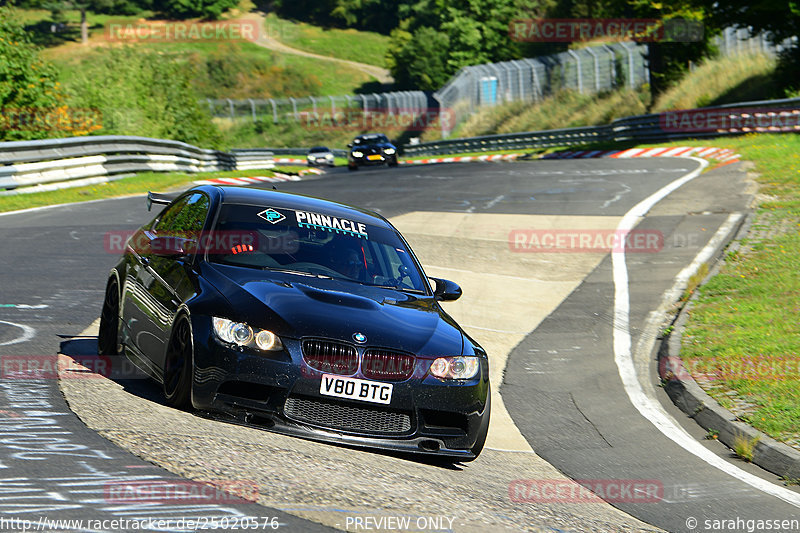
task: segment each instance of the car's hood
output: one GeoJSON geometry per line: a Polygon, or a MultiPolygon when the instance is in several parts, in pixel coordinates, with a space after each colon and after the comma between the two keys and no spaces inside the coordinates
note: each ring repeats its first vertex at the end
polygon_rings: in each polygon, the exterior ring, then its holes
{"type": "Polygon", "coordinates": [[[231,319],[245,321],[254,326],[272,330],[282,336],[295,338],[310,337],[323,337],[352,342],[354,333],[361,333],[367,337],[366,345],[398,349],[421,355],[461,355],[463,348],[463,335],[461,330],[432,297],[367,286],[345,281],[302,276],[271,271],[267,272],[221,265],[207,265],[207,278],[229,299],[234,315],[231,319]]]}

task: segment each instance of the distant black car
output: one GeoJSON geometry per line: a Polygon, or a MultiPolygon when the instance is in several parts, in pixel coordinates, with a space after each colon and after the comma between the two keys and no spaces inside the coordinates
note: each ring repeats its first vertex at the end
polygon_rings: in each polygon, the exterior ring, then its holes
{"type": "Polygon", "coordinates": [[[398,165],[397,152],[396,148],[384,134],[366,134],[356,137],[348,146],[350,150],[348,157],[348,170],[356,170],[361,166],[379,165],[386,164],[393,167],[398,165]]]}
{"type": "Polygon", "coordinates": [[[322,146],[317,146],[310,149],[307,155],[307,164],[310,166],[334,166],[334,155],[328,147],[322,146]]]}
{"type": "Polygon", "coordinates": [[[381,215],[333,202],[269,190],[201,185],[172,199],[150,194],[147,200],[169,205],[129,239],[124,255],[108,276],[98,339],[100,354],[122,353],[161,384],[168,404],[180,408],[193,407],[242,424],[322,441],[442,456],[467,462],[478,456],[484,446],[490,415],[489,367],[486,352],[441,308],[440,301],[458,299],[462,290],[452,281],[433,278],[434,288],[402,235],[381,215]]]}

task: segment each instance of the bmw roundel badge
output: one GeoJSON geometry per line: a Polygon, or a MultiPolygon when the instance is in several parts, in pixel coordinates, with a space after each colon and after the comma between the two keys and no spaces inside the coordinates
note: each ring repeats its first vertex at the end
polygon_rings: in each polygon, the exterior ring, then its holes
{"type": "Polygon", "coordinates": [[[352,335],[355,342],[362,344],[366,342],[367,340],[366,336],[363,333],[357,332],[352,335]]]}

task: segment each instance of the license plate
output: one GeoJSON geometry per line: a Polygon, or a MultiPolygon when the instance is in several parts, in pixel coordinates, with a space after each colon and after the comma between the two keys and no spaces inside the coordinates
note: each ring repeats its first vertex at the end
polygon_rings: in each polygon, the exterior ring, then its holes
{"type": "Polygon", "coordinates": [[[322,378],[320,389],[320,394],[342,398],[390,405],[392,395],[393,385],[385,383],[325,374],[322,378]]]}
{"type": "Polygon", "coordinates": [[[379,160],[383,158],[379,155],[368,155],[367,158],[369,160],[379,160]]]}

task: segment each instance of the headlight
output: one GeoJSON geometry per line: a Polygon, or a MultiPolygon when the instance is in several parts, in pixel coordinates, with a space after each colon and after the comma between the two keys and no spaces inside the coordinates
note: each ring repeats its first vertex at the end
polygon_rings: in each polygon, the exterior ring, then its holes
{"type": "Polygon", "coordinates": [[[314,159],[315,156],[314,156],[310,154],[308,156],[307,154],[307,159],[312,160],[310,159],[314,159]]]}
{"type": "Polygon", "coordinates": [[[213,317],[212,319],[214,332],[221,341],[231,344],[253,347],[263,351],[275,351],[283,348],[282,344],[278,336],[269,330],[254,329],[245,323],[231,321],[223,318],[213,317]]]}
{"type": "Polygon", "coordinates": [[[392,148],[386,148],[385,150],[384,148],[384,153],[390,155],[394,154],[396,150],[392,148]]]}
{"type": "Polygon", "coordinates": [[[360,151],[353,151],[352,154],[352,156],[358,158],[363,157],[364,154],[360,151]]]}
{"type": "Polygon", "coordinates": [[[458,356],[456,357],[441,357],[434,360],[430,368],[430,374],[441,379],[469,379],[473,377],[478,373],[480,366],[480,361],[478,357],[470,356],[458,356]]]}

